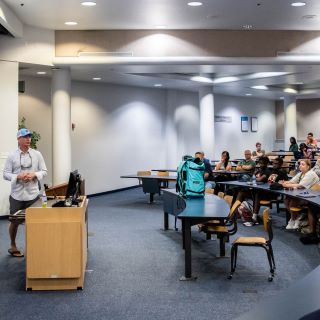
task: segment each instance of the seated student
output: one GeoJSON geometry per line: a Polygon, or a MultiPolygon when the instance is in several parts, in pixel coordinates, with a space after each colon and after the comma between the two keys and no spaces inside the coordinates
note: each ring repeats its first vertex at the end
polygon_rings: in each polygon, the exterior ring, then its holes
{"type": "MultiPolygon", "coordinates": [[[[254,196],[253,216],[252,217],[253,222],[251,225],[256,224],[261,205],[260,206],[260,201],[263,200],[273,200],[277,199],[277,195],[267,191],[257,190],[256,189],[254,196]]],[[[268,183],[273,184],[271,183],[282,181],[287,181],[288,177],[286,171],[281,168],[283,164],[283,159],[278,157],[278,158],[274,159],[272,163],[273,167],[271,171],[271,173],[268,179],[268,183]]],[[[249,225],[251,224],[246,224],[246,226],[251,226],[249,225]]]]}
{"type": "Polygon", "coordinates": [[[256,150],[252,152],[252,159],[255,160],[259,158],[260,157],[265,155],[265,150],[262,150],[261,148],[261,144],[262,143],[258,142],[256,144],[256,150]]]}
{"type": "MultiPolygon", "coordinates": [[[[215,168],[215,170],[219,171],[220,170],[227,171],[231,171],[232,170],[232,166],[230,161],[230,156],[228,151],[223,151],[221,155],[221,159],[217,164],[215,168]]],[[[221,173],[215,173],[213,179],[216,182],[227,181],[231,179],[230,175],[221,173]]],[[[215,190],[214,194],[218,194],[219,190],[220,192],[222,188],[219,184],[216,184],[214,188],[215,190]]]]}
{"type": "MultiPolygon", "coordinates": [[[[259,158],[258,166],[259,165],[254,173],[257,182],[267,182],[269,177],[271,173],[271,171],[268,167],[269,161],[268,157],[264,156],[263,156],[259,158]]],[[[242,202],[245,198],[251,195],[251,192],[241,190],[241,191],[238,192],[237,199],[238,200],[242,202]]]]}
{"type": "Polygon", "coordinates": [[[215,168],[215,170],[222,170],[231,171],[232,167],[230,160],[230,156],[228,151],[223,151],[221,155],[221,159],[217,164],[215,168]]]}
{"type": "Polygon", "coordinates": [[[309,146],[309,145],[313,147],[317,148],[317,141],[314,137],[312,132],[309,132],[307,135],[307,140],[306,138],[305,144],[309,146]]]}
{"type": "MultiPolygon", "coordinates": [[[[294,189],[303,188],[310,189],[313,185],[319,183],[319,177],[315,172],[311,170],[311,161],[307,159],[303,159],[299,161],[299,166],[300,172],[294,176],[290,181],[281,182],[284,188],[296,188],[294,189]]],[[[286,197],[284,201],[287,209],[291,213],[291,218],[288,223],[285,229],[298,229],[300,225],[298,218],[297,213],[293,211],[290,211],[290,207],[304,206],[307,202],[303,200],[286,197]]]]}
{"type": "Polygon", "coordinates": [[[295,152],[299,151],[299,147],[296,141],[296,138],[294,137],[290,137],[290,144],[289,151],[291,152],[295,152]]]}
{"type": "Polygon", "coordinates": [[[311,170],[314,171],[318,176],[320,180],[320,158],[318,159],[317,160],[315,164],[311,170]]]}
{"type": "Polygon", "coordinates": [[[253,174],[256,164],[254,160],[252,160],[251,155],[251,151],[246,149],[244,153],[245,159],[240,161],[238,164],[236,168],[236,171],[244,171],[246,176],[249,178],[253,174]]]}
{"type": "Polygon", "coordinates": [[[195,158],[199,158],[204,163],[205,167],[204,179],[206,183],[206,188],[213,188],[212,185],[211,181],[213,180],[212,169],[211,164],[209,159],[205,158],[205,155],[203,151],[199,151],[195,153],[195,158]]]}
{"type": "Polygon", "coordinates": [[[313,157],[313,155],[311,149],[309,149],[305,143],[301,143],[299,146],[299,150],[298,154],[296,153],[295,157],[301,159],[312,159],[313,157]]]}

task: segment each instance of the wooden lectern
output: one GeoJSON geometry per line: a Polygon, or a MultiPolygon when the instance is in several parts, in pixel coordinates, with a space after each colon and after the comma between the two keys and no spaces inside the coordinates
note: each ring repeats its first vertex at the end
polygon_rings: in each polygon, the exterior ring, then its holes
{"type": "Polygon", "coordinates": [[[51,207],[55,200],[48,200],[48,208],[42,208],[40,201],[29,207],[26,211],[26,290],[51,290],[82,289],[84,285],[84,281],[87,258],[87,211],[88,201],[86,197],[82,195],[79,207],[51,207]]]}

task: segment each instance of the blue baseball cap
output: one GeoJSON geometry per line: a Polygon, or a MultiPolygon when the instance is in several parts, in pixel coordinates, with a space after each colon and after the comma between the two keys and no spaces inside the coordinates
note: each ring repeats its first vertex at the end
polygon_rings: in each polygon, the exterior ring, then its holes
{"type": "Polygon", "coordinates": [[[32,134],[27,128],[20,128],[22,129],[18,130],[17,134],[17,138],[29,136],[30,136],[31,138],[32,134]]]}

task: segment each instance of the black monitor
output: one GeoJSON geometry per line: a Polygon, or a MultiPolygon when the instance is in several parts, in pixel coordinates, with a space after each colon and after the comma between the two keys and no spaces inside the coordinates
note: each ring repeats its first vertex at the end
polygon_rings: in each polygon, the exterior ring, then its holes
{"type": "Polygon", "coordinates": [[[77,170],[73,170],[75,171],[70,172],[69,180],[66,195],[66,205],[68,206],[74,205],[78,205],[79,201],[78,199],[80,192],[81,177],[77,170]]]}

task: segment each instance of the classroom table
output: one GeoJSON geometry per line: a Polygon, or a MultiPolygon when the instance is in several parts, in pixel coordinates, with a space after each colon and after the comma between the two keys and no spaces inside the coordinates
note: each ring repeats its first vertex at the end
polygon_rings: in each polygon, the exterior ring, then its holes
{"type": "Polygon", "coordinates": [[[165,181],[169,182],[170,181],[176,181],[176,177],[174,176],[168,176],[148,175],[140,175],[133,174],[129,175],[125,175],[120,177],[121,178],[128,178],[141,179],[142,183],[143,192],[145,193],[149,193],[150,194],[150,198],[149,203],[153,203],[154,199],[154,194],[157,193],[161,194],[160,193],[161,186],[161,182],[165,181]]]}
{"type": "Polygon", "coordinates": [[[164,229],[168,230],[168,214],[173,215],[182,221],[183,248],[185,249],[185,274],[179,280],[193,280],[197,278],[192,276],[191,255],[191,226],[209,221],[213,219],[222,220],[222,221],[227,218],[230,210],[229,206],[225,200],[211,194],[207,194],[203,197],[186,199],[181,197],[174,189],[163,189],[164,209],[164,229]]]}
{"type": "Polygon", "coordinates": [[[252,182],[229,181],[224,181],[226,182],[217,182],[220,184],[227,186],[233,186],[253,189],[254,190],[262,190],[264,191],[282,195],[306,201],[311,204],[313,205],[320,206],[320,191],[313,191],[309,189],[297,189],[291,190],[287,189],[277,190],[270,190],[270,185],[267,183],[253,185],[252,182]]]}

